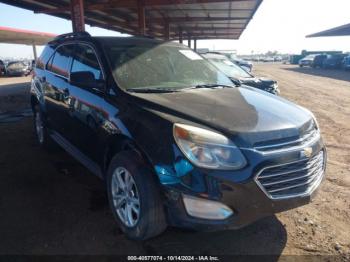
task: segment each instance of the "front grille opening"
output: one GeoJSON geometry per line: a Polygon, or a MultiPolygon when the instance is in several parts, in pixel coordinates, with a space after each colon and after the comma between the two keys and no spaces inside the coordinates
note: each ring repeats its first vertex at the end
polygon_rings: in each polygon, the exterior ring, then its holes
{"type": "Polygon", "coordinates": [[[324,172],[324,152],[321,151],[309,159],[305,159],[298,161],[265,168],[261,170],[255,180],[258,184],[269,197],[273,199],[293,197],[303,195],[311,192],[316,187],[317,187],[321,180],[324,172]]]}

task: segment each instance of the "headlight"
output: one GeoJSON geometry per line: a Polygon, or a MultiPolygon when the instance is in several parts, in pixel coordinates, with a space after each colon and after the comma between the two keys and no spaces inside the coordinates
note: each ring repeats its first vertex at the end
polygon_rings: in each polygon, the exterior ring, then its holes
{"type": "Polygon", "coordinates": [[[180,149],[184,154],[194,165],[205,168],[214,169],[230,170],[243,168],[246,164],[246,160],[238,148],[226,137],[218,133],[201,128],[183,124],[174,124],[173,132],[175,140],[180,149]]]}

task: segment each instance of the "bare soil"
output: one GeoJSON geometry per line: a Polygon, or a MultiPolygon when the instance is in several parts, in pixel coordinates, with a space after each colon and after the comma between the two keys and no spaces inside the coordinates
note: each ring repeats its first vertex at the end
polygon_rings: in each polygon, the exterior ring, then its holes
{"type": "MultiPolygon", "coordinates": [[[[280,255],[323,255],[324,261],[346,260],[350,258],[350,72],[317,70],[277,64],[263,64],[255,66],[254,73],[278,80],[282,96],[310,109],[318,119],[328,151],[327,176],[312,204],[266,218],[240,230],[208,233],[187,231],[171,228],[162,235],[146,242],[135,242],[127,240],[114,223],[108,207],[104,184],[60,149],[50,153],[39,148],[35,143],[30,116],[21,118],[17,121],[0,123],[0,254],[20,254],[53,255],[57,254],[106,255],[130,254],[147,255],[171,254],[224,255],[234,254],[273,255],[269,260],[284,260],[280,255]]],[[[1,93],[1,89],[11,84],[0,78],[0,113],[19,111],[29,107],[28,92],[28,82],[24,84],[20,92],[1,93]]]]}
{"type": "Polygon", "coordinates": [[[327,70],[307,68],[299,68],[293,65],[256,65],[255,74],[278,80],[282,96],[294,102],[311,110],[318,120],[324,140],[328,150],[328,161],[326,178],[314,202],[306,206],[276,215],[285,226],[288,233],[287,242],[282,254],[301,254],[310,253],[325,254],[350,253],[350,72],[334,70],[327,70]]]}

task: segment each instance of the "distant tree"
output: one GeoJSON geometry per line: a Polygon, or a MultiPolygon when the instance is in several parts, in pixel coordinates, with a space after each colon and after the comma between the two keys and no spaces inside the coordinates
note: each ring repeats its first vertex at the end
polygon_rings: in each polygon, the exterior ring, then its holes
{"type": "Polygon", "coordinates": [[[278,55],[278,51],[274,50],[276,51],[270,51],[266,52],[266,54],[264,55],[269,56],[274,56],[278,55]]]}

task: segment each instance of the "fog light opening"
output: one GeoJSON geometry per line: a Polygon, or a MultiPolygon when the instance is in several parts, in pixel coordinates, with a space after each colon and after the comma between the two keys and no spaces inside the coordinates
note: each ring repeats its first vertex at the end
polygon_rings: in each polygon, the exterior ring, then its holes
{"type": "Polygon", "coordinates": [[[215,201],[204,199],[199,198],[187,195],[183,195],[183,200],[185,207],[186,211],[190,216],[198,218],[214,220],[223,220],[231,216],[233,213],[232,209],[225,205],[225,204],[215,201]]]}

